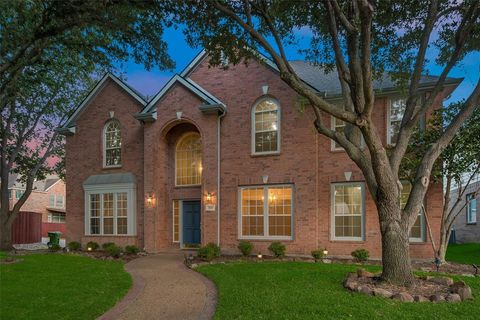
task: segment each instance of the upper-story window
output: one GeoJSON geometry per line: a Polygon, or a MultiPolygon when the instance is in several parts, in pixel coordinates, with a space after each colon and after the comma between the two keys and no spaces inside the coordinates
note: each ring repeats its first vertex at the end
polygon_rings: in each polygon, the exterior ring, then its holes
{"type": "Polygon", "coordinates": [[[176,176],[175,181],[177,186],[200,185],[202,176],[202,149],[200,135],[196,132],[191,132],[182,136],[177,143],[175,154],[175,170],[176,176]]]}
{"type": "Polygon", "coordinates": [[[477,201],[474,193],[471,193],[466,196],[467,205],[466,206],[467,220],[467,224],[475,224],[477,219],[477,201]]]}
{"type": "Polygon", "coordinates": [[[62,195],[55,194],[51,194],[49,198],[49,207],[54,208],[64,208],[65,206],[64,196],[62,195]]]}
{"type": "Polygon", "coordinates": [[[387,126],[387,144],[395,144],[398,138],[398,135],[405,110],[406,106],[406,100],[402,98],[395,99],[390,99],[390,103],[387,126]]]}
{"type": "MultiPolygon", "coordinates": [[[[425,218],[422,209],[417,215],[415,222],[411,228],[409,238],[410,242],[425,242],[425,218]]],[[[412,188],[411,182],[406,181],[402,181],[402,189],[400,195],[400,206],[403,211],[408,201],[412,188]]]]}
{"type": "Polygon", "coordinates": [[[104,167],[117,167],[121,166],[121,136],[120,123],[116,120],[111,120],[105,124],[104,131],[104,167]]]}
{"type": "Polygon", "coordinates": [[[274,100],[270,98],[262,100],[256,104],[252,110],[252,123],[253,121],[252,130],[252,154],[261,154],[278,153],[280,150],[280,108],[278,103],[274,100]]]}

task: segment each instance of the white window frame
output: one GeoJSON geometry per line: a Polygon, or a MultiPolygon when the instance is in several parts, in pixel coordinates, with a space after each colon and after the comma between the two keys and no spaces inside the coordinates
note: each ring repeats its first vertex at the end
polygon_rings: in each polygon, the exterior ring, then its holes
{"type": "Polygon", "coordinates": [[[276,155],[280,154],[281,150],[281,106],[278,100],[270,96],[266,96],[258,100],[253,106],[251,110],[251,155],[276,155]],[[277,105],[277,150],[274,151],[258,152],[255,151],[256,139],[256,129],[255,127],[256,109],[258,105],[266,100],[270,100],[277,105]]]}
{"type": "Polygon", "coordinates": [[[357,182],[339,182],[331,183],[330,194],[331,192],[331,226],[330,239],[334,241],[365,241],[365,229],[366,211],[365,182],[357,182]],[[360,186],[361,188],[362,207],[361,222],[361,237],[337,237],[335,234],[335,186],[360,186]]]}
{"type": "Polygon", "coordinates": [[[202,185],[203,175],[203,144],[200,133],[196,131],[191,131],[183,134],[179,137],[175,145],[174,152],[174,177],[175,187],[197,187],[202,185]],[[202,150],[201,148],[202,170],[200,178],[200,183],[198,184],[178,184],[177,181],[177,149],[180,142],[188,136],[193,134],[197,134],[200,138],[202,150]]]}
{"type": "Polygon", "coordinates": [[[465,198],[467,203],[466,206],[466,213],[467,225],[473,225],[477,223],[477,202],[476,204],[477,199],[474,197],[474,193],[468,193],[465,198]],[[470,211],[474,211],[475,215],[475,219],[471,219],[470,212],[470,211]],[[472,200],[476,201],[475,202],[475,206],[473,208],[472,205],[472,200]],[[472,199],[469,200],[469,197],[472,196],[472,199]]]}
{"type": "Polygon", "coordinates": [[[112,119],[108,120],[105,124],[102,131],[102,140],[103,152],[102,150],[103,156],[103,168],[118,168],[122,167],[122,163],[123,159],[122,154],[122,139],[121,135],[122,131],[120,122],[116,119],[112,118],[112,119]],[[120,128],[120,157],[120,164],[116,165],[107,165],[106,161],[107,155],[106,157],[107,152],[106,139],[106,132],[108,125],[113,122],[117,122],[120,128]]]}
{"type": "Polygon", "coordinates": [[[64,213],[50,213],[49,212],[47,221],[50,223],[66,223],[65,218],[66,218],[66,214],[64,213]],[[64,217],[64,221],[54,221],[53,216],[55,215],[63,215],[64,217]]]}
{"type": "Polygon", "coordinates": [[[294,230],[295,200],[295,189],[293,184],[272,184],[270,185],[259,185],[243,186],[239,188],[238,193],[238,213],[237,217],[238,227],[238,239],[243,240],[294,240],[294,230]],[[292,193],[291,204],[291,236],[269,236],[269,227],[268,200],[268,192],[269,188],[278,188],[281,187],[289,187],[292,193]],[[242,191],[248,189],[257,189],[259,188],[263,188],[264,196],[263,210],[264,224],[264,236],[250,236],[248,235],[244,236],[242,232],[242,191]]]}
{"type": "Polygon", "coordinates": [[[91,185],[84,187],[84,196],[85,200],[84,204],[85,208],[85,229],[84,231],[86,236],[116,236],[120,237],[125,236],[136,236],[136,188],[134,183],[123,183],[121,184],[113,184],[91,185]],[[107,194],[112,192],[114,195],[113,203],[114,221],[114,234],[103,234],[103,194],[107,194]],[[117,198],[116,193],[127,193],[127,234],[117,234],[117,198]],[[92,234],[90,227],[90,194],[100,194],[100,227],[99,225],[100,230],[99,234],[92,234]]]}

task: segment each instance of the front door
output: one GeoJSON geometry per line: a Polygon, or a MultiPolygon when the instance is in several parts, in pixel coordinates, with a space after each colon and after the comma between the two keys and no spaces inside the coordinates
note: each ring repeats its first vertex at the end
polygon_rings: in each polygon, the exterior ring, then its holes
{"type": "Polygon", "coordinates": [[[201,218],[200,209],[200,201],[183,201],[182,204],[183,209],[182,212],[182,241],[183,245],[196,245],[201,243],[200,223],[201,218]]]}

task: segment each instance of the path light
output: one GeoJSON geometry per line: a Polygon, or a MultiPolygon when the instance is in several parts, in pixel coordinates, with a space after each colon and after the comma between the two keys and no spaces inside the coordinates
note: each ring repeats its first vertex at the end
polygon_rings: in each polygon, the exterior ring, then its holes
{"type": "Polygon", "coordinates": [[[92,247],[87,247],[88,252],[89,251],[92,251],[92,247]]]}
{"type": "Polygon", "coordinates": [[[436,271],[439,272],[439,269],[441,265],[441,260],[437,257],[436,257],[434,262],[436,267],[436,271]]]}
{"type": "Polygon", "coordinates": [[[324,258],[325,256],[326,258],[328,254],[328,250],[325,248],[323,251],[324,258]]]}
{"type": "Polygon", "coordinates": [[[264,256],[260,253],[258,253],[257,256],[258,259],[262,259],[263,257],[264,256]]]}

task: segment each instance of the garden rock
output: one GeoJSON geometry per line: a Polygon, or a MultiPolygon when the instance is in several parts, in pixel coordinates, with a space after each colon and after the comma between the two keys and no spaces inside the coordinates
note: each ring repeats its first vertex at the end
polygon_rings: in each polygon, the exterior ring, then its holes
{"type": "Polygon", "coordinates": [[[429,302],[430,300],[425,297],[421,295],[415,295],[414,297],[414,301],[417,302],[429,302]]]}
{"type": "Polygon", "coordinates": [[[358,289],[359,292],[367,295],[372,295],[373,292],[371,288],[367,286],[359,286],[358,289]]]}
{"type": "Polygon", "coordinates": [[[393,294],[389,291],[385,289],[380,288],[376,288],[373,290],[373,294],[376,296],[378,296],[386,298],[391,298],[393,294]]]}
{"type": "Polygon", "coordinates": [[[442,285],[449,286],[453,285],[453,280],[451,278],[445,277],[432,277],[434,278],[426,279],[434,283],[436,283],[442,285]]]}
{"type": "Polygon", "coordinates": [[[454,293],[458,293],[458,291],[460,288],[464,288],[467,287],[466,283],[463,281],[456,281],[458,282],[454,282],[450,287],[450,292],[454,293]]]}
{"type": "Polygon", "coordinates": [[[374,274],[365,270],[366,269],[359,268],[358,270],[357,268],[357,273],[358,277],[366,277],[364,278],[373,277],[374,275],[374,274]]]}
{"type": "Polygon", "coordinates": [[[445,300],[451,303],[461,302],[462,301],[460,295],[455,293],[451,293],[446,296],[445,300]]]}
{"type": "Polygon", "coordinates": [[[436,303],[443,302],[445,301],[445,297],[443,295],[439,294],[435,294],[430,296],[430,301],[436,303]]]}
{"type": "Polygon", "coordinates": [[[392,296],[393,299],[395,299],[399,300],[403,302],[414,302],[414,299],[411,295],[406,292],[401,292],[392,296]]]}
{"type": "Polygon", "coordinates": [[[358,287],[358,283],[355,281],[350,279],[346,279],[344,283],[344,287],[352,291],[356,291],[358,287]]]}
{"type": "Polygon", "coordinates": [[[466,286],[465,287],[459,288],[456,293],[459,295],[462,301],[468,300],[473,298],[472,293],[470,287],[466,286]]]}

